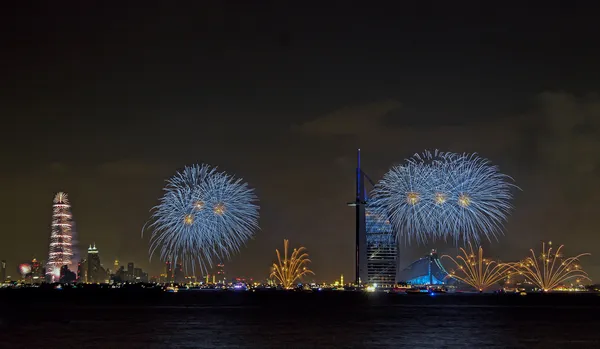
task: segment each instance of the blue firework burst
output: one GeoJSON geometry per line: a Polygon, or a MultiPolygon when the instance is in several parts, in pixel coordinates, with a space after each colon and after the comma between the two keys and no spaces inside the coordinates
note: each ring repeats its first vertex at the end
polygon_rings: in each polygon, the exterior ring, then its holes
{"type": "Polygon", "coordinates": [[[509,176],[503,174],[487,160],[474,154],[463,154],[426,151],[407,159],[404,164],[393,167],[375,187],[373,191],[373,201],[379,209],[379,213],[387,215],[396,233],[398,239],[410,243],[413,239],[420,243],[432,239],[446,239],[480,242],[481,237],[491,239],[502,233],[503,224],[511,208],[512,189],[516,187],[509,176]]]}
{"type": "Polygon", "coordinates": [[[152,231],[150,242],[150,257],[159,250],[161,259],[183,264],[186,268],[206,270],[207,266],[211,266],[214,260],[227,258],[238,250],[254,233],[258,227],[259,208],[255,203],[257,199],[253,189],[246,183],[224,172],[220,172],[207,165],[194,165],[183,169],[168,181],[159,205],[154,207],[149,227],[152,231]]]}

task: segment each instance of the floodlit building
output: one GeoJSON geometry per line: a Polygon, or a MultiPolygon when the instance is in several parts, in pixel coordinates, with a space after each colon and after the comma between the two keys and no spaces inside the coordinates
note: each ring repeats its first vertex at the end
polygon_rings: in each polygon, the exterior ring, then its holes
{"type": "Polygon", "coordinates": [[[398,276],[399,281],[414,285],[432,285],[453,284],[455,283],[454,279],[448,278],[448,272],[445,270],[440,261],[437,253],[434,248],[429,254],[415,261],[401,271],[398,276]]]}
{"type": "Polygon", "coordinates": [[[376,284],[385,287],[393,287],[396,283],[396,277],[398,258],[398,246],[388,218],[375,214],[367,203],[365,212],[366,220],[366,231],[367,279],[367,284],[376,284]]]}
{"type": "Polygon", "coordinates": [[[372,203],[369,203],[369,199],[365,185],[365,178],[373,186],[373,181],[362,171],[360,149],[358,149],[356,175],[356,197],[354,202],[349,203],[349,206],[355,207],[356,211],[355,284],[377,284],[383,286],[392,286],[396,284],[396,278],[398,258],[398,248],[393,230],[387,218],[376,214],[372,203]]]}

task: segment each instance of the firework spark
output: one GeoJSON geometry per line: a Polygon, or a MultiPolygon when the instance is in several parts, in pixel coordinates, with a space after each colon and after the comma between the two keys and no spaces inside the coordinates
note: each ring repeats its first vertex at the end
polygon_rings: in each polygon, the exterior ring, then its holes
{"type": "Polygon", "coordinates": [[[448,276],[460,281],[473,287],[478,291],[482,292],[494,285],[507,276],[510,272],[510,266],[483,257],[483,248],[479,247],[476,255],[471,244],[469,244],[470,254],[464,248],[460,248],[462,255],[457,256],[456,259],[447,255],[442,256],[442,259],[447,258],[451,260],[455,265],[457,270],[451,270],[448,276]]]}
{"type": "Polygon", "coordinates": [[[276,249],[278,262],[273,264],[273,268],[270,277],[275,279],[286,289],[290,289],[298,279],[299,280],[302,276],[315,273],[305,267],[310,261],[304,247],[294,249],[289,259],[288,256],[288,248],[289,242],[286,238],[284,241],[284,259],[282,260],[279,250],[276,249]]]}
{"type": "Polygon", "coordinates": [[[579,257],[590,255],[589,253],[585,253],[572,257],[564,258],[561,252],[564,245],[559,246],[557,250],[553,251],[551,240],[546,250],[546,243],[542,241],[542,252],[538,255],[530,248],[531,256],[520,262],[511,264],[513,270],[518,272],[544,292],[551,291],[567,281],[575,278],[580,279],[590,280],[586,272],[581,269],[579,262],[579,257]]]}
{"type": "Polygon", "coordinates": [[[512,209],[510,202],[512,198],[511,189],[516,187],[509,176],[503,174],[487,160],[473,154],[462,154],[426,151],[422,154],[416,154],[402,165],[393,167],[375,187],[373,194],[373,201],[379,209],[380,213],[389,217],[399,240],[409,243],[413,240],[424,243],[429,239],[451,239],[455,241],[461,240],[478,244],[482,235],[490,240],[502,232],[502,227],[508,213],[512,209]]]}
{"type": "Polygon", "coordinates": [[[259,207],[254,203],[257,199],[253,190],[245,183],[224,172],[219,172],[207,165],[195,165],[183,169],[168,181],[159,205],[154,207],[149,228],[153,229],[150,245],[150,257],[159,249],[161,261],[181,262],[185,267],[194,270],[197,266],[204,272],[212,264],[213,260],[227,258],[236,251],[253,235],[258,226],[259,207]]]}
{"type": "Polygon", "coordinates": [[[60,192],[55,195],[54,200],[49,251],[48,261],[46,267],[46,273],[51,282],[58,282],[60,277],[60,268],[65,265],[71,265],[73,254],[72,246],[73,230],[73,222],[71,212],[71,208],[67,193],[60,192]]]}

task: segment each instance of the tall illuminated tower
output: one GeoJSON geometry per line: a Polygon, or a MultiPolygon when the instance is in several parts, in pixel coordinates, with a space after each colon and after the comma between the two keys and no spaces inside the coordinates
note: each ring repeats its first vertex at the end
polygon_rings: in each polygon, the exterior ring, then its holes
{"type": "Polygon", "coordinates": [[[385,217],[375,214],[375,204],[369,201],[365,183],[375,186],[375,184],[361,168],[361,156],[360,149],[358,149],[356,175],[356,197],[354,202],[349,203],[349,206],[354,206],[356,210],[355,261],[355,284],[376,284],[390,286],[395,284],[399,260],[399,250],[389,220],[385,217]]]}
{"type": "Polygon", "coordinates": [[[87,261],[87,282],[94,283],[103,283],[106,278],[106,271],[102,268],[99,256],[99,252],[95,244],[89,246],[88,250],[87,261]]]}
{"type": "Polygon", "coordinates": [[[49,250],[49,254],[46,271],[47,279],[51,282],[58,282],[60,278],[60,268],[65,265],[70,266],[72,262],[72,222],[71,207],[66,193],[60,192],[55,195],[54,200],[51,233],[49,250]]]}
{"type": "Polygon", "coordinates": [[[360,149],[358,149],[357,156],[356,181],[356,196],[355,201],[347,204],[356,208],[356,227],[355,262],[355,284],[366,283],[368,279],[367,270],[367,253],[366,220],[365,209],[367,198],[365,186],[365,177],[371,182],[370,178],[367,177],[361,168],[361,164],[360,149]]]}

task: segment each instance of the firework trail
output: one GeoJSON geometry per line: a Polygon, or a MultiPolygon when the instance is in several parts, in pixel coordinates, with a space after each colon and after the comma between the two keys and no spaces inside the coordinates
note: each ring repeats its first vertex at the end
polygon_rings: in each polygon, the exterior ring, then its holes
{"type": "Polygon", "coordinates": [[[227,258],[238,250],[254,233],[258,227],[259,207],[254,203],[257,199],[253,189],[239,179],[206,165],[196,165],[184,168],[168,181],[159,205],[154,207],[149,227],[152,231],[150,242],[150,257],[159,249],[161,260],[182,263],[186,269],[199,267],[203,271],[212,266],[213,260],[227,258]]]}
{"type": "Polygon", "coordinates": [[[516,188],[510,177],[499,172],[498,168],[476,154],[463,154],[426,151],[422,154],[416,154],[401,165],[393,167],[375,187],[372,196],[380,214],[387,215],[397,235],[397,239],[409,243],[413,240],[423,243],[430,239],[439,239],[479,243],[482,235],[490,240],[502,232],[503,224],[508,213],[511,209],[512,189],[516,188]]]}

